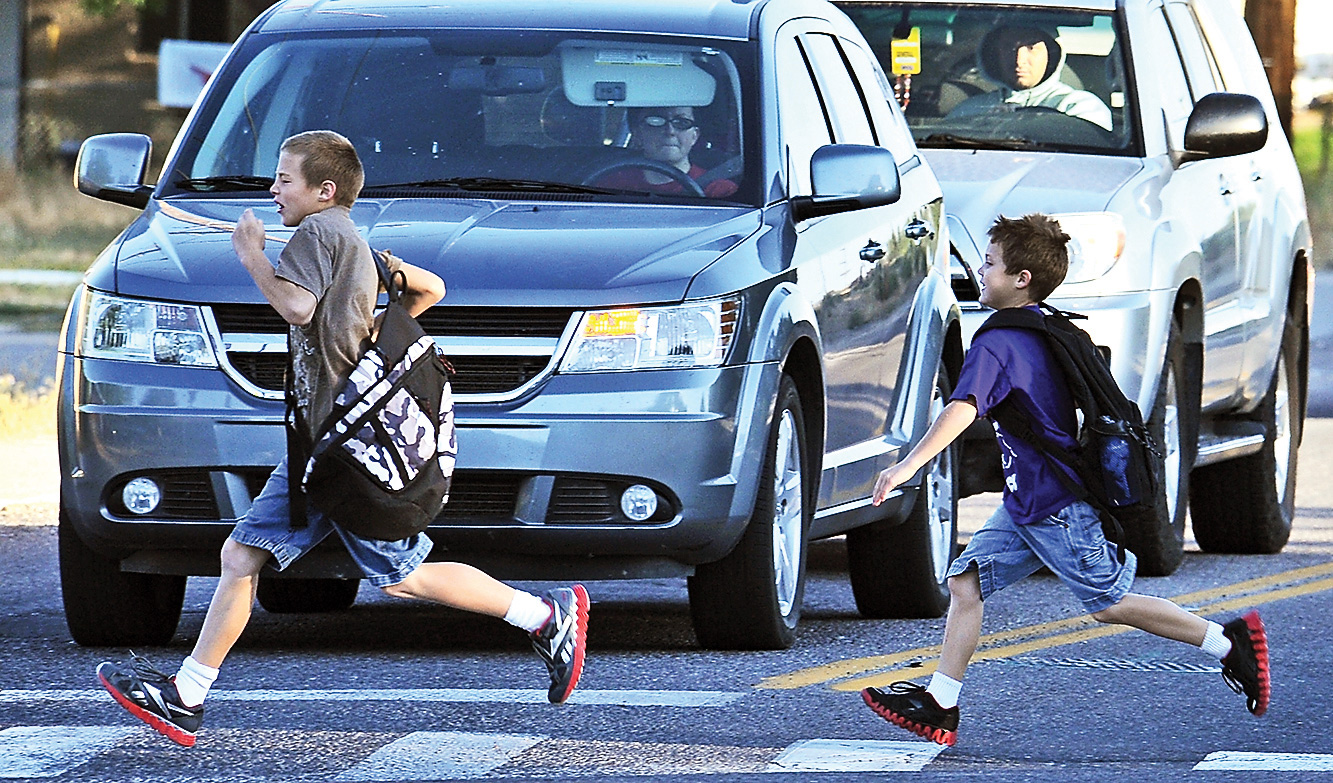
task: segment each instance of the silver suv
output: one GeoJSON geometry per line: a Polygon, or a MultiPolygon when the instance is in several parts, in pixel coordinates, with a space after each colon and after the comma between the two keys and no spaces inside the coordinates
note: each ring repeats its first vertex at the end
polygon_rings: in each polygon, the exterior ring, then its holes
{"type": "MultiPolygon", "coordinates": [[[[351,215],[371,243],[441,274],[449,297],[420,318],[453,362],[460,454],[450,502],[429,532],[441,557],[472,561],[507,579],[686,577],[697,638],[708,647],[789,646],[800,617],[809,540],[846,533],[856,600],[866,615],[940,615],[948,603],[941,576],[955,545],[956,464],[949,451],[882,507],[869,504],[876,474],[921,436],[956,376],[963,351],[939,183],[916,147],[869,48],[849,19],[823,0],[673,0],[666,2],[487,0],[465,3],[300,0],[269,8],[236,43],[185,124],[155,185],[144,184],[148,139],[123,133],[86,140],[77,166],[81,191],[145,210],[91,267],[70,308],[60,355],[61,567],[67,621],[81,644],[162,644],[175,632],[187,575],[216,573],[218,548],[282,454],[285,328],[233,256],[228,230],[248,207],[269,226],[271,257],[287,238],[267,193],[281,140],[300,130],[329,127],[350,136],[362,154],[368,181],[351,215]]],[[[337,609],[354,601],[359,573],[336,540],[260,583],[258,600],[271,611],[337,609]]]]}
{"type": "MultiPolygon", "coordinates": [[[[1256,49],[1233,3],[1210,0],[995,0],[887,2],[838,1],[860,27],[891,76],[913,135],[944,186],[967,336],[985,318],[964,268],[976,268],[993,217],[1039,211],[1055,214],[1074,241],[1073,264],[1051,304],[1089,315],[1086,328],[1108,352],[1115,377],[1146,414],[1166,447],[1168,525],[1128,531],[1143,574],[1169,574],[1181,561],[1187,506],[1197,544],[1209,552],[1274,553],[1286,545],[1292,521],[1297,457],[1306,400],[1308,333],[1312,291],[1311,243],[1301,182],[1256,49]]],[[[999,474],[993,459],[976,459],[984,440],[969,440],[965,493],[990,487],[971,478],[999,474]]]]}

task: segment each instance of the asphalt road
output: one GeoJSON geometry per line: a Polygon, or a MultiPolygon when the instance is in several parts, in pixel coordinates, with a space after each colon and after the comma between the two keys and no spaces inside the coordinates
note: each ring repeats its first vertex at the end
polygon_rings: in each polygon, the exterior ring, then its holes
{"type": "MultiPolygon", "coordinates": [[[[1274,668],[1274,702],[1266,717],[1252,718],[1221,680],[1217,664],[1193,649],[1143,634],[1091,625],[1057,581],[1038,575],[988,602],[982,653],[966,677],[959,745],[944,751],[880,720],[861,704],[856,689],[929,673],[944,624],[939,620],[866,621],[856,616],[840,540],[814,545],[801,635],[788,651],[729,653],[700,650],[693,639],[683,581],[594,582],[588,668],[572,702],[560,708],[543,703],[544,671],[520,634],[502,623],[430,606],[392,601],[364,586],[353,609],[321,615],[274,615],[258,609],[212,695],[198,746],[178,749],[128,717],[95,685],[94,665],[127,651],[80,648],[69,639],[62,613],[56,554],[54,444],[44,440],[0,445],[0,750],[0,779],[72,781],[315,781],[480,780],[845,781],[919,779],[934,781],[1249,781],[1333,781],[1333,634],[1328,633],[1333,548],[1333,418],[1312,418],[1301,450],[1296,522],[1291,542],[1280,555],[1241,557],[1202,554],[1191,542],[1184,564],[1172,577],[1138,580],[1136,590],[1174,599],[1219,621],[1256,607],[1268,623],[1274,668]]],[[[137,650],[170,672],[187,653],[204,615],[214,579],[191,579],[180,629],[168,648],[137,650]]],[[[1333,417],[1333,317],[1315,318],[1311,413],[1333,417]]],[[[962,528],[974,531],[997,498],[988,495],[965,502],[962,528]]],[[[1321,277],[1317,303],[1333,292],[1321,277]]]]}
{"type": "MultiPolygon", "coordinates": [[[[1139,580],[1137,590],[1172,597],[1217,620],[1257,607],[1269,625],[1275,674],[1273,706],[1264,718],[1252,718],[1222,681],[1215,663],[1196,650],[1133,631],[1099,635],[1056,581],[1040,575],[995,597],[988,606],[981,659],[968,672],[959,745],[942,751],[874,717],[854,692],[863,684],[921,676],[932,667],[942,621],[869,621],[858,618],[846,579],[841,541],[816,544],[801,634],[791,651],[730,653],[699,650],[693,639],[683,581],[594,582],[588,667],[574,700],[560,708],[543,703],[544,671],[521,634],[498,622],[426,605],[392,601],[365,587],[353,609],[322,615],[275,615],[259,610],[223,671],[195,749],[178,749],[129,718],[95,685],[93,666],[127,651],[80,648],[69,640],[60,609],[53,503],[13,504],[0,515],[0,778],[67,781],[206,781],[482,780],[846,781],[914,776],[925,780],[1064,781],[1236,780],[1257,770],[1273,781],[1333,780],[1333,685],[1328,610],[1333,578],[1333,487],[1324,479],[1333,465],[1333,419],[1311,420],[1301,457],[1297,523],[1292,542],[1280,556],[1236,557],[1191,553],[1172,577],[1139,580]]],[[[169,648],[136,650],[173,671],[199,629],[214,580],[192,578],[180,631],[169,648]]],[[[968,500],[963,527],[974,530],[995,498],[968,500]]]]}

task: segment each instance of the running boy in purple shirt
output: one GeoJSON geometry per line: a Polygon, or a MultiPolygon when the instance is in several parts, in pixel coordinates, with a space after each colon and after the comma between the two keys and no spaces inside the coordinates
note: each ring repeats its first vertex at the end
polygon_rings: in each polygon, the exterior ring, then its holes
{"type": "MultiPolygon", "coordinates": [[[[1256,611],[1222,625],[1196,616],[1165,599],[1131,593],[1136,560],[1127,550],[1122,563],[1103,534],[1098,511],[1074,495],[1055,471],[1064,471],[1071,481],[1080,482],[1076,474],[995,424],[1005,481],[1003,501],[946,572],[951,596],[939,665],[927,686],[905,681],[861,691],[865,703],[886,720],[943,745],[955,744],[959,719],[958,700],[964,673],[979,641],[985,598],[1046,566],[1069,587],[1096,621],[1132,626],[1156,635],[1194,645],[1222,661],[1224,678],[1234,691],[1245,694],[1249,711],[1258,716],[1266,712],[1270,693],[1268,647],[1263,624],[1256,611]]],[[[1069,449],[1076,445],[1077,422],[1073,400],[1059,368],[1040,335],[1025,329],[995,328],[978,335],[966,356],[953,397],[923,438],[902,460],[880,473],[872,500],[878,505],[895,488],[908,480],[982,416],[1006,399],[1023,416],[1039,439],[1069,449]]],[[[995,309],[1038,306],[1063,280],[1068,267],[1067,235],[1046,215],[1032,214],[1019,219],[999,217],[988,231],[990,239],[980,271],[981,303],[995,309]]]]}

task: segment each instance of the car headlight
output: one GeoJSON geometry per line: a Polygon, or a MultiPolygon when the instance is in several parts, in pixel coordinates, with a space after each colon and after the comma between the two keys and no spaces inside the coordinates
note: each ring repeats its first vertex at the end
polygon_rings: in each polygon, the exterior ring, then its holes
{"type": "Polygon", "coordinates": [[[1069,267],[1064,283],[1081,283],[1097,279],[1108,273],[1120,258],[1125,246],[1126,234],[1123,219],[1118,213],[1072,213],[1051,215],[1071,238],[1069,245],[1069,267]]]}
{"type": "Polygon", "coordinates": [[[188,366],[216,367],[218,363],[214,349],[204,330],[201,310],[197,306],[129,299],[90,290],[85,297],[81,355],[85,357],[188,366]]]}
{"type": "Polygon", "coordinates": [[[574,337],[559,370],[569,373],[646,369],[711,367],[720,365],[726,358],[739,315],[739,301],[735,299],[696,302],[672,307],[629,308],[585,312],[574,337]]]}

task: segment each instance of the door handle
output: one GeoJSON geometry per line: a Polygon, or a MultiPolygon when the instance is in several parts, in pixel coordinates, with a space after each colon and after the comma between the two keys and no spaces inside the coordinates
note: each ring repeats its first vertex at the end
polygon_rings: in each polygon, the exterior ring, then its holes
{"type": "Polygon", "coordinates": [[[919,219],[913,219],[906,227],[904,232],[907,237],[915,242],[919,242],[923,239],[933,236],[934,233],[927,223],[919,219]]]}
{"type": "Polygon", "coordinates": [[[886,254],[882,245],[870,238],[867,245],[859,251],[859,256],[862,261],[869,262],[877,261],[883,258],[886,254]]]}

